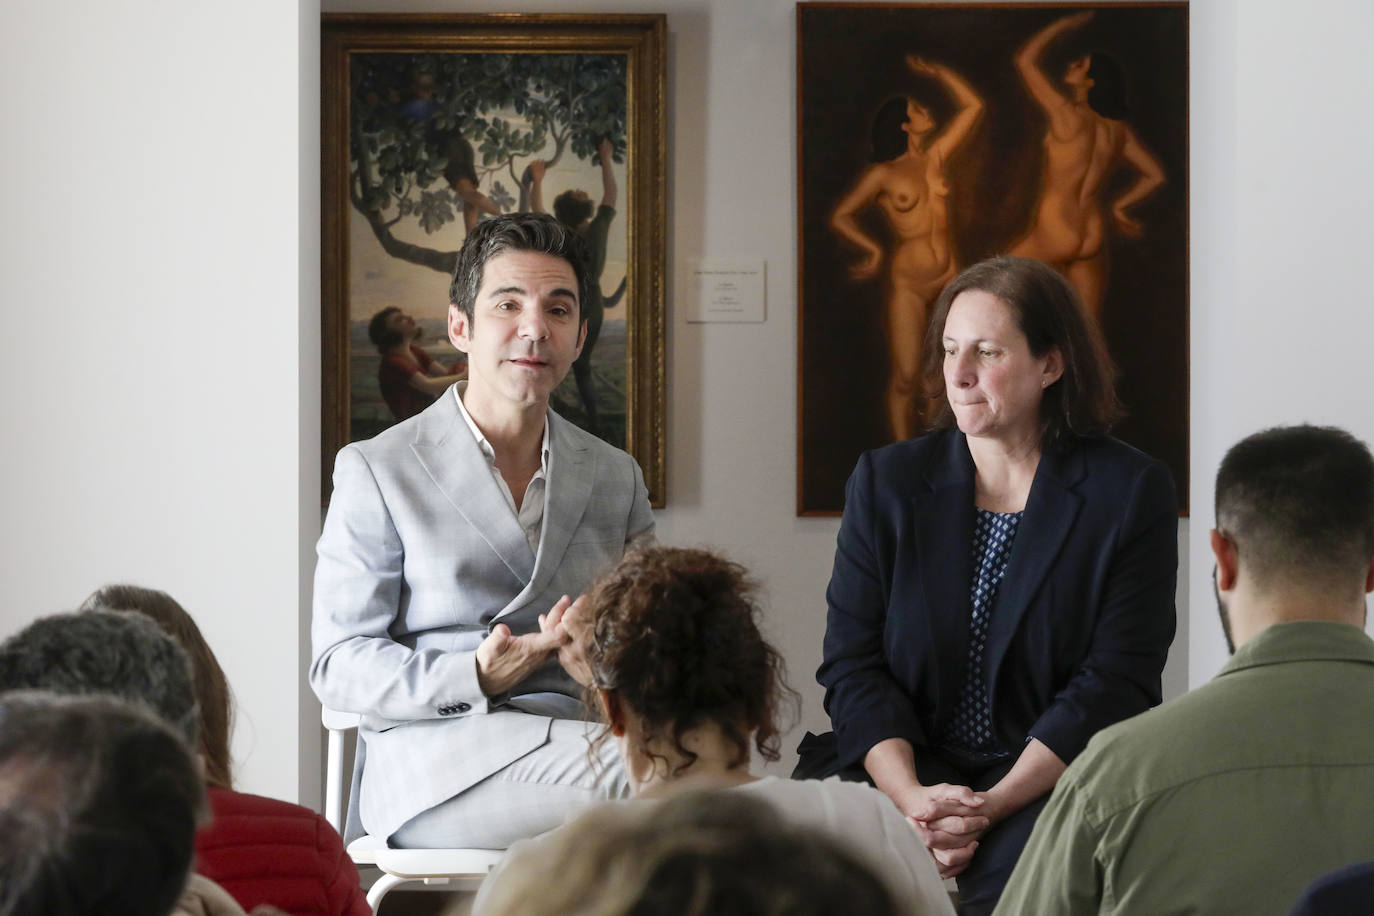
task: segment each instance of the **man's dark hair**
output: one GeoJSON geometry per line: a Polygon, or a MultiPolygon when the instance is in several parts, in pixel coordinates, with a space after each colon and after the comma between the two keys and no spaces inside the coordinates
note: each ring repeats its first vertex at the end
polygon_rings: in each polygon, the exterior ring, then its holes
{"type": "Polygon", "coordinates": [[[579,319],[585,323],[586,315],[583,306],[592,294],[588,266],[589,260],[586,245],[578,233],[549,214],[526,212],[497,216],[479,223],[469,235],[458,254],[450,286],[450,302],[462,310],[471,323],[474,317],[475,301],[481,286],[484,265],[493,258],[507,251],[531,251],[550,255],[567,261],[573,269],[577,282],[579,319]]]}
{"type": "Polygon", "coordinates": [[[51,615],[37,620],[0,644],[0,692],[23,689],[45,690],[60,695],[110,695],[142,706],[172,725],[193,748],[198,744],[198,715],[190,662],[182,648],[151,619],[134,613],[94,610],[51,615]]]}
{"type": "Polygon", "coordinates": [[[574,189],[563,192],[556,196],[553,202],[553,212],[556,218],[566,226],[576,229],[580,227],[582,223],[591,217],[596,210],[591,200],[574,189]]]}
{"type": "Polygon", "coordinates": [[[374,314],[368,325],[368,337],[379,352],[384,352],[391,347],[402,342],[403,338],[400,332],[388,326],[388,320],[390,316],[401,311],[399,307],[389,306],[374,314]]]}
{"type": "Polygon", "coordinates": [[[1000,255],[969,266],[945,287],[935,302],[925,343],[924,370],[927,393],[936,403],[938,412],[933,425],[937,427],[954,425],[944,381],[944,331],[951,306],[960,293],[973,290],[989,293],[1007,307],[1027,341],[1031,354],[1039,359],[1057,347],[1063,360],[1063,375],[1044,391],[1040,409],[1042,449],[1048,450],[1070,444],[1075,438],[1105,436],[1123,411],[1114,389],[1116,371],[1096,322],[1089,316],[1076,291],[1059,272],[1039,260],[1000,255]]]}
{"type": "Polygon", "coordinates": [[[1366,445],[1339,428],[1302,425],[1268,429],[1250,436],[1233,446],[1222,460],[1215,484],[1217,528],[1236,544],[1240,562],[1261,587],[1288,579],[1320,586],[1322,577],[1334,584],[1357,575],[1362,584],[1374,554],[1374,459],[1366,445]]]}
{"type": "Polygon", "coordinates": [[[0,916],[166,916],[182,892],[192,863],[195,831],[205,807],[205,791],[185,740],[164,722],[131,705],[108,697],[60,697],[39,692],[17,691],[0,696],[0,837],[0,916]]]}

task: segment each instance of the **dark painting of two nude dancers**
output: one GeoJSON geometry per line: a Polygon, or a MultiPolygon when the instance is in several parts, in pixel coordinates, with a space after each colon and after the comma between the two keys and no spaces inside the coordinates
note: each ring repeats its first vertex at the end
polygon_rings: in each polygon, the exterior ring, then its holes
{"type": "Polygon", "coordinates": [[[1188,283],[1188,26],[1186,4],[1014,7],[798,4],[799,154],[799,514],[837,514],[842,507],[845,480],[862,451],[921,434],[936,408],[925,395],[922,377],[926,324],[939,292],[961,269],[991,255],[1010,254],[1044,260],[1065,275],[1102,331],[1119,371],[1118,392],[1128,411],[1113,433],[1169,464],[1187,507],[1188,283]]]}

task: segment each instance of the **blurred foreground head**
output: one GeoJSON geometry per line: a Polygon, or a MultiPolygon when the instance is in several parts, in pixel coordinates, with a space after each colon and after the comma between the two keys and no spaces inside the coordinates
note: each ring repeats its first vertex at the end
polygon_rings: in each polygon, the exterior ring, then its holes
{"type": "Polygon", "coordinates": [[[595,809],[545,839],[511,862],[490,891],[484,916],[558,916],[570,913],[594,916],[827,916],[838,913],[895,914],[895,907],[884,885],[869,869],[826,837],[802,833],[786,826],[767,804],[728,791],[683,793],[661,803],[612,803],[595,809]]]}
{"type": "Polygon", "coordinates": [[[21,689],[42,690],[61,695],[109,695],[143,707],[173,726],[192,749],[198,744],[198,716],[190,663],[183,649],[152,620],[135,614],[100,610],[49,615],[35,621],[0,644],[0,692],[21,689]]]}
{"type": "Polygon", "coordinates": [[[110,697],[61,697],[34,691],[15,691],[0,696],[0,837],[0,916],[167,916],[184,888],[192,862],[194,833],[205,806],[204,788],[184,738],[152,714],[110,697]]]}

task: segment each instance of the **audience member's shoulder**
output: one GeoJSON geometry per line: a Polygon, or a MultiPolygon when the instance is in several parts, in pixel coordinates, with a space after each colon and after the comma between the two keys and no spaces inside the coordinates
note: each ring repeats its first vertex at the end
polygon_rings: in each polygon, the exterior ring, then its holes
{"type": "Polygon", "coordinates": [[[197,836],[197,847],[202,854],[211,849],[259,844],[269,840],[285,845],[316,847],[318,828],[324,821],[314,810],[293,803],[253,794],[218,788],[210,788],[208,794],[213,815],[212,822],[197,836]]]}
{"type": "Polygon", "coordinates": [[[311,809],[301,805],[274,798],[228,789],[210,787],[207,792],[214,815],[259,815],[311,820],[319,818],[318,814],[311,809]]]}
{"type": "Polygon", "coordinates": [[[193,873],[188,879],[187,885],[170,916],[245,916],[245,911],[229,893],[213,881],[202,875],[193,873]]]}
{"type": "Polygon", "coordinates": [[[1205,753],[1196,752],[1216,738],[1215,717],[1205,684],[1196,690],[1103,729],[1090,739],[1085,749],[1071,765],[1066,785],[1085,791],[1106,808],[1127,806],[1167,784],[1181,784],[1195,779],[1210,768],[1205,753]],[[1182,755],[1170,754],[1170,748],[1186,747],[1194,752],[1182,755]]]}

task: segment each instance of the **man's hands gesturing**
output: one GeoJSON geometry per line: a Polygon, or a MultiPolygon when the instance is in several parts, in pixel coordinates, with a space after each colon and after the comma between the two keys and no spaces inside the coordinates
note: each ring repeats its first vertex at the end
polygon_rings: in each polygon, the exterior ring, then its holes
{"type": "Polygon", "coordinates": [[[484,695],[491,697],[508,691],[530,675],[560,649],[568,638],[560,628],[563,616],[573,603],[565,594],[548,613],[539,615],[539,631],[514,636],[506,624],[497,624],[477,648],[476,659],[478,684],[484,695]]]}

